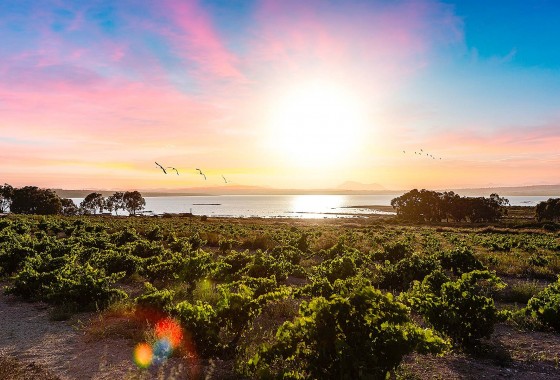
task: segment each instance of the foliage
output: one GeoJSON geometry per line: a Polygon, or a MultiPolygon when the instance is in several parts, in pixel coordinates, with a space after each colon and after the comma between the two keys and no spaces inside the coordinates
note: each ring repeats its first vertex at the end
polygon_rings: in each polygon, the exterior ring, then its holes
{"type": "Polygon", "coordinates": [[[134,191],[130,192],[128,191],[123,194],[122,200],[124,204],[125,209],[132,215],[136,215],[136,212],[143,210],[146,203],[144,198],[142,196],[138,191],[134,191]]]}
{"type": "Polygon", "coordinates": [[[439,353],[445,350],[446,342],[433,334],[430,330],[425,330],[411,322],[407,308],[401,303],[394,300],[390,294],[384,294],[370,286],[354,291],[346,297],[335,295],[328,299],[321,297],[303,303],[300,308],[300,315],[292,322],[285,322],[278,331],[273,345],[264,345],[256,355],[248,362],[255,376],[261,378],[266,377],[289,378],[336,379],[383,378],[400,363],[403,356],[413,351],[439,353]]]}
{"type": "Polygon", "coordinates": [[[460,274],[470,272],[474,270],[481,270],[485,269],[483,264],[475,257],[471,249],[465,246],[459,246],[437,255],[442,267],[451,271],[457,274],[460,274]]]}
{"type": "Polygon", "coordinates": [[[151,284],[149,282],[145,282],[144,285],[145,289],[144,293],[135,299],[137,305],[142,307],[164,311],[169,309],[171,307],[173,299],[175,295],[174,291],[170,289],[163,289],[159,290],[151,284]]]}
{"type": "Polygon", "coordinates": [[[105,209],[106,209],[110,212],[114,211],[116,216],[118,214],[118,210],[125,210],[125,205],[123,197],[124,197],[124,193],[122,192],[115,192],[115,193],[108,197],[105,202],[105,209]]]}
{"type": "Polygon", "coordinates": [[[421,280],[427,275],[437,268],[439,264],[437,260],[433,257],[424,257],[414,253],[411,257],[403,259],[394,264],[388,262],[383,266],[380,269],[381,280],[379,284],[382,288],[387,289],[406,290],[414,280],[421,280]]]}
{"type": "Polygon", "coordinates": [[[45,257],[35,256],[27,259],[22,269],[15,277],[13,285],[8,288],[8,293],[20,296],[26,299],[41,300],[56,304],[65,304],[69,303],[77,305],[81,310],[93,310],[106,307],[112,302],[126,297],[126,294],[121,291],[111,288],[111,285],[125,274],[114,274],[106,276],[104,271],[96,269],[89,264],[81,265],[70,257],[62,257],[54,258],[50,255],[45,257]]]}
{"type": "Polygon", "coordinates": [[[552,221],[560,221],[560,198],[551,198],[546,201],[539,202],[536,207],[535,212],[535,216],[538,222],[545,220],[552,221]]]}
{"type": "Polygon", "coordinates": [[[560,276],[558,280],[547,287],[529,300],[526,308],[525,309],[526,314],[536,318],[544,324],[560,332],[560,276]]]}
{"type": "Polygon", "coordinates": [[[12,202],[10,208],[11,212],[18,214],[30,214],[45,215],[60,214],[62,211],[62,204],[61,200],[55,192],[49,189],[40,189],[34,186],[28,186],[21,188],[13,189],[12,202]]]}
{"type": "Polygon", "coordinates": [[[0,213],[3,213],[8,211],[12,202],[14,188],[10,185],[6,183],[4,185],[0,186],[0,213]]]}
{"type": "Polygon", "coordinates": [[[80,204],[80,209],[82,209],[85,214],[97,214],[97,212],[101,213],[103,211],[105,204],[105,200],[103,196],[99,193],[95,192],[88,194],[80,204]]]}
{"type": "Polygon", "coordinates": [[[373,257],[377,260],[393,262],[403,259],[409,256],[413,253],[413,249],[408,242],[400,240],[394,241],[389,241],[382,245],[382,251],[376,252],[373,257]]]}
{"type": "Polygon", "coordinates": [[[432,275],[427,276],[422,282],[415,282],[411,291],[401,297],[423,315],[426,320],[437,330],[449,336],[458,344],[462,346],[471,346],[477,344],[481,338],[490,336],[493,331],[494,325],[499,319],[499,314],[492,299],[487,295],[493,290],[503,288],[504,284],[495,274],[485,271],[473,271],[465,274],[455,281],[445,281],[445,276],[440,272],[436,272],[432,275]]]}
{"type": "Polygon", "coordinates": [[[417,222],[439,222],[452,218],[456,221],[468,220],[473,223],[482,222],[493,222],[498,220],[507,213],[505,206],[509,204],[508,200],[496,194],[491,194],[489,198],[481,197],[461,197],[452,192],[439,193],[434,191],[414,189],[396,198],[391,201],[391,206],[396,209],[398,217],[407,220],[417,222]]]}
{"type": "Polygon", "coordinates": [[[69,216],[77,215],[79,213],[79,209],[76,205],[71,199],[67,198],[62,198],[61,201],[62,210],[61,211],[62,215],[69,216]]]}

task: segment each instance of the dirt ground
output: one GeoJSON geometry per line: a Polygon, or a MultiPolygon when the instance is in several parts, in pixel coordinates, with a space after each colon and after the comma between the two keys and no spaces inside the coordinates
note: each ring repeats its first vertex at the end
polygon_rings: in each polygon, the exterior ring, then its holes
{"type": "Polygon", "coordinates": [[[0,380],[17,380],[116,379],[156,379],[187,378],[182,375],[182,363],[180,359],[172,359],[163,367],[151,370],[139,370],[133,362],[133,349],[136,342],[129,339],[110,338],[99,340],[93,340],[85,335],[86,327],[94,315],[90,313],[79,314],[67,321],[50,321],[49,316],[49,307],[41,303],[26,303],[5,295],[0,289],[0,380]]]}
{"type": "Polygon", "coordinates": [[[474,380],[485,379],[554,380],[560,379],[560,335],[546,332],[519,331],[518,329],[502,324],[497,324],[493,336],[484,343],[481,351],[470,355],[455,353],[442,357],[436,357],[424,355],[411,355],[405,360],[404,371],[411,379],[438,379],[445,380],[470,379],[474,380]]]}

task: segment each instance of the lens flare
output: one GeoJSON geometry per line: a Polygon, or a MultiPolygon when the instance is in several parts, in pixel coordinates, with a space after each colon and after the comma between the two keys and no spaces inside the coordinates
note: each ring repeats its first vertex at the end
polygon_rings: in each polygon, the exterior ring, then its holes
{"type": "Polygon", "coordinates": [[[163,363],[172,355],[174,350],[178,349],[182,345],[183,337],[183,331],[178,322],[171,318],[167,317],[156,322],[154,328],[156,340],[152,345],[144,342],[137,345],[134,350],[134,362],[141,368],[147,368],[152,365],[159,365],[163,363]]]}
{"type": "Polygon", "coordinates": [[[152,348],[149,344],[145,343],[140,343],[135,347],[134,352],[134,361],[139,368],[148,368],[152,363],[153,355],[154,357],[152,348]]]}
{"type": "Polygon", "coordinates": [[[173,348],[171,342],[167,338],[163,338],[156,341],[153,346],[153,357],[152,361],[154,365],[159,365],[163,363],[170,357],[173,352],[173,348]]]}
{"type": "Polygon", "coordinates": [[[157,322],[155,326],[155,334],[158,340],[162,340],[164,339],[168,341],[172,349],[176,349],[180,345],[183,338],[183,332],[181,327],[178,322],[177,322],[171,318],[166,318],[157,322]]]}

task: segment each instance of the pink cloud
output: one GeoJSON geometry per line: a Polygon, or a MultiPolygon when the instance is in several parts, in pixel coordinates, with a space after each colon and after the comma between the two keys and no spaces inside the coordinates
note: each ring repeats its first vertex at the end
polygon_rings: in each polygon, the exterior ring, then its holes
{"type": "Polygon", "coordinates": [[[200,6],[196,0],[181,1],[175,0],[168,0],[163,3],[166,14],[172,21],[173,27],[166,31],[167,36],[174,47],[175,53],[187,62],[195,62],[198,70],[203,75],[233,80],[244,80],[244,76],[237,67],[239,59],[227,49],[223,39],[216,30],[208,13],[200,6]]]}
{"type": "Polygon", "coordinates": [[[425,65],[433,46],[434,40],[444,43],[458,42],[462,40],[460,20],[454,18],[449,7],[430,1],[414,1],[372,5],[364,2],[361,6],[345,7],[343,3],[334,3],[319,1],[270,1],[263,1],[257,13],[258,27],[253,55],[259,64],[266,62],[274,70],[311,72],[325,67],[333,75],[346,75],[349,71],[359,76],[361,82],[365,78],[375,79],[384,78],[396,79],[401,75],[415,71],[425,65]]]}

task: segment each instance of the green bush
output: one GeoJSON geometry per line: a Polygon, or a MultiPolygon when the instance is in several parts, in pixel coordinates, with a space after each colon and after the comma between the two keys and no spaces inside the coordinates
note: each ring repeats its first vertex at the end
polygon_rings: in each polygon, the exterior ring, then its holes
{"type": "Polygon", "coordinates": [[[220,326],[218,315],[212,306],[206,303],[199,302],[192,304],[187,301],[183,301],[175,306],[174,313],[180,321],[182,326],[193,341],[196,351],[203,357],[209,357],[216,354],[222,349],[219,338],[220,326]]]}
{"type": "Polygon", "coordinates": [[[405,241],[390,241],[384,243],[381,251],[374,253],[374,260],[388,261],[392,263],[403,259],[412,255],[413,250],[409,243],[405,241]]]}
{"type": "Polygon", "coordinates": [[[525,310],[526,314],[536,318],[542,323],[560,332],[560,276],[557,281],[553,283],[537,294],[530,299],[525,310]]]}
{"type": "Polygon", "coordinates": [[[487,296],[491,291],[505,287],[501,280],[492,273],[485,271],[473,271],[462,275],[458,280],[445,282],[445,276],[440,272],[426,277],[422,283],[416,281],[409,293],[401,295],[401,299],[409,303],[437,330],[452,338],[455,343],[465,347],[476,345],[481,338],[490,336],[494,328],[494,324],[501,318],[495,306],[493,299],[487,296]]]}
{"type": "Polygon", "coordinates": [[[8,293],[16,295],[25,299],[40,300],[55,304],[74,304],[81,310],[92,310],[104,308],[114,301],[127,297],[124,292],[111,288],[112,284],[124,275],[123,273],[107,276],[103,270],[94,269],[91,265],[78,263],[73,257],[65,257],[53,258],[46,255],[33,257],[26,261],[21,271],[16,275],[12,286],[8,288],[8,293]]]}
{"type": "Polygon", "coordinates": [[[485,268],[481,261],[475,257],[471,249],[465,246],[461,246],[435,256],[440,260],[442,268],[448,269],[455,273],[460,274],[470,272],[476,270],[483,270],[485,268]]]}
{"type": "Polygon", "coordinates": [[[280,257],[274,257],[257,249],[257,252],[253,255],[251,263],[247,267],[246,275],[252,277],[265,277],[275,276],[278,280],[285,280],[292,271],[294,265],[280,257]]]}
{"type": "Polygon", "coordinates": [[[158,290],[158,289],[148,282],[144,283],[145,289],[144,293],[140,296],[135,299],[136,303],[140,306],[146,308],[155,309],[161,311],[166,311],[171,307],[172,303],[175,293],[173,290],[167,289],[158,290]]]}
{"type": "Polygon", "coordinates": [[[423,257],[417,254],[414,254],[409,257],[398,261],[399,262],[393,264],[387,263],[383,266],[380,269],[381,280],[379,284],[380,288],[389,289],[404,290],[408,289],[414,280],[421,280],[439,266],[438,261],[432,257],[423,257]]]}
{"type": "Polygon", "coordinates": [[[138,270],[141,262],[141,259],[126,252],[110,250],[100,251],[95,253],[91,256],[90,261],[93,265],[100,269],[104,269],[106,273],[110,274],[122,272],[129,276],[138,270]]]}
{"type": "Polygon", "coordinates": [[[361,379],[383,379],[397,367],[404,355],[416,351],[424,353],[440,353],[446,349],[446,342],[433,334],[431,330],[424,330],[410,321],[408,309],[401,303],[394,300],[391,294],[384,294],[370,286],[354,291],[346,297],[335,295],[328,299],[320,297],[301,304],[299,316],[292,322],[285,322],[276,333],[276,341],[271,345],[263,345],[257,354],[249,361],[248,366],[252,376],[259,378],[361,379]]]}

